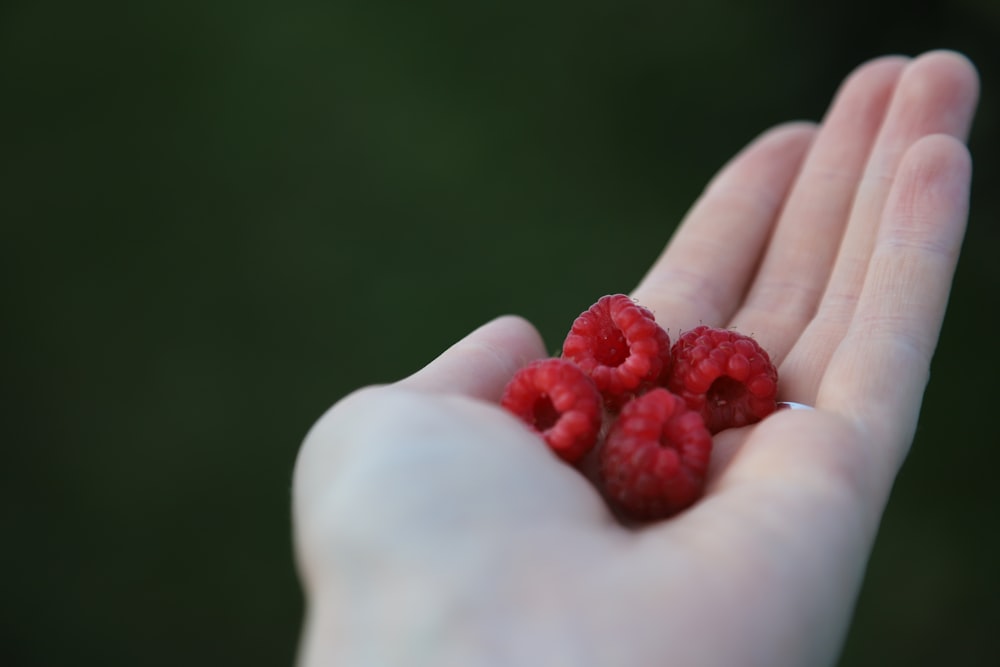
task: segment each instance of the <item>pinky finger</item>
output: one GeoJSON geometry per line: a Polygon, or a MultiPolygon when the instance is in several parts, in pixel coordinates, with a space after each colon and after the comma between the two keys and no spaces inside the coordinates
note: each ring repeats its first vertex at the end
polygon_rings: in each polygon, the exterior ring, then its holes
{"type": "Polygon", "coordinates": [[[971,162],[966,146],[952,136],[930,135],[916,142],[903,157],[888,199],[855,313],[846,335],[830,363],[819,390],[817,405],[849,416],[869,437],[868,454],[878,457],[886,475],[894,476],[911,443],[938,338],[967,221],[971,162]]]}

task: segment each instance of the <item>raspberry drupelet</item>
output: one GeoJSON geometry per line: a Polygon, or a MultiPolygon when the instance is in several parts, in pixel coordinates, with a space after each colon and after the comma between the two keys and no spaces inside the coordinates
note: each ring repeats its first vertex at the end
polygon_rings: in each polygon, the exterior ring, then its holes
{"type": "Polygon", "coordinates": [[[618,410],[633,397],[657,385],[669,369],[671,364],[669,335],[655,320],[652,312],[636,303],[624,293],[603,296],[592,306],[577,317],[563,344],[562,357],[575,363],[591,377],[611,410],[618,410]]]}
{"type": "Polygon", "coordinates": [[[507,385],[501,399],[501,405],[542,435],[549,447],[564,461],[574,465],[594,446],[601,428],[603,416],[602,399],[592,380],[581,370],[570,362],[556,358],[534,361],[518,371],[507,385]]]}
{"type": "Polygon", "coordinates": [[[680,335],[672,347],[673,365],[666,384],[668,389],[683,398],[691,409],[700,413],[712,434],[730,428],[756,423],[776,410],[777,372],[766,351],[753,339],[736,331],[705,326],[699,326],[680,335]]]}

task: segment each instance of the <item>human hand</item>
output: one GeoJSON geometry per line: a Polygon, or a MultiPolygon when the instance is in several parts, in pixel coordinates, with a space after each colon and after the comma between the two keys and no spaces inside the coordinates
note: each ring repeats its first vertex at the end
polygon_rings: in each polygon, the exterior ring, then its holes
{"type": "Polygon", "coordinates": [[[718,433],[705,496],[672,519],[635,528],[617,522],[586,478],[551,455],[536,436],[495,405],[506,382],[521,365],[548,354],[534,327],[517,317],[500,318],[471,333],[422,370],[397,384],[360,390],[338,403],[316,424],[301,448],[294,479],[295,544],[308,607],[299,658],[301,664],[388,665],[823,665],[836,661],[886,498],[912,439],[964,230],[971,166],[963,141],[975,110],[978,82],[971,64],[956,54],[935,51],[914,60],[892,57],[866,63],[846,80],[821,125],[791,124],[768,131],[732,160],[710,184],[632,296],[670,326],[725,325],[754,335],[780,368],[780,399],[814,405],[816,410],[779,411],[754,426],[718,433]]]}

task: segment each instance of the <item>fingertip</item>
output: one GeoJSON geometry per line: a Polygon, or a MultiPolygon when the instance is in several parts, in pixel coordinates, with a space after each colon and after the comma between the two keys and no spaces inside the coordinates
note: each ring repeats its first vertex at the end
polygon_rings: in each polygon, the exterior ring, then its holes
{"type": "Polygon", "coordinates": [[[971,177],[972,165],[972,159],[968,146],[960,139],[950,134],[936,133],[919,138],[906,152],[903,158],[903,166],[931,167],[938,173],[948,176],[952,179],[966,180],[971,177]]]}
{"type": "MultiPolygon", "coordinates": [[[[888,204],[883,234],[898,235],[904,231],[907,238],[915,231],[932,238],[942,236],[941,232],[933,233],[918,222],[931,228],[938,227],[963,227],[967,213],[972,167],[972,159],[968,148],[960,139],[948,134],[931,134],[918,139],[907,150],[902,157],[899,176],[896,180],[888,204]]],[[[953,234],[943,234],[946,247],[954,246],[951,251],[956,253],[961,240],[953,234]]]]}
{"type": "Polygon", "coordinates": [[[510,339],[511,342],[524,346],[526,351],[530,352],[533,357],[538,355],[535,353],[545,354],[546,346],[540,333],[532,323],[519,315],[511,314],[504,314],[485,324],[478,330],[493,336],[504,339],[510,339]]]}
{"type": "Polygon", "coordinates": [[[980,83],[980,77],[977,67],[970,58],[963,53],[955,50],[945,49],[936,49],[921,54],[911,62],[907,69],[922,75],[927,74],[947,78],[956,82],[957,86],[972,98],[978,98],[980,83]]]}
{"type": "Polygon", "coordinates": [[[862,99],[871,97],[872,91],[885,89],[890,92],[908,65],[912,62],[912,58],[903,55],[891,54],[871,59],[862,63],[852,70],[843,80],[834,96],[834,101],[830,106],[828,115],[845,99],[851,99],[857,96],[862,99]]]}
{"type": "Polygon", "coordinates": [[[531,361],[547,356],[543,339],[537,329],[528,320],[516,315],[503,315],[484,324],[453,345],[420,371],[401,381],[400,385],[431,392],[462,395],[488,401],[497,401],[507,383],[516,371],[531,361]]]}
{"type": "Polygon", "coordinates": [[[496,360],[499,364],[499,374],[505,377],[504,382],[520,368],[529,362],[549,355],[544,339],[536,327],[524,317],[512,314],[505,314],[485,323],[471,333],[462,341],[467,344],[487,346],[491,353],[497,354],[496,360]]]}
{"type": "Polygon", "coordinates": [[[756,141],[761,142],[797,142],[807,139],[811,139],[818,129],[818,124],[813,121],[801,119],[784,122],[769,128],[760,134],[756,141]]]}
{"type": "Polygon", "coordinates": [[[776,125],[769,128],[757,136],[737,157],[745,159],[749,155],[759,155],[763,157],[757,159],[788,159],[794,161],[800,161],[814,141],[819,129],[819,124],[809,120],[793,120],[776,125]]]}
{"type": "Polygon", "coordinates": [[[752,140],[724,166],[706,188],[706,193],[725,186],[734,181],[741,182],[746,178],[746,171],[758,172],[770,164],[791,162],[797,165],[818,131],[818,124],[805,120],[795,120],[772,126],[758,135],[752,140]]]}
{"type": "Polygon", "coordinates": [[[886,76],[893,78],[897,76],[913,61],[913,57],[902,54],[891,53],[873,58],[863,62],[851,71],[845,79],[842,88],[850,87],[859,80],[871,78],[881,79],[886,76]]]}
{"type": "Polygon", "coordinates": [[[900,78],[896,104],[903,109],[931,109],[937,116],[929,132],[951,134],[963,140],[968,136],[979,99],[979,75],[975,67],[967,57],[955,51],[937,50],[924,53],[910,62],[900,78]]]}

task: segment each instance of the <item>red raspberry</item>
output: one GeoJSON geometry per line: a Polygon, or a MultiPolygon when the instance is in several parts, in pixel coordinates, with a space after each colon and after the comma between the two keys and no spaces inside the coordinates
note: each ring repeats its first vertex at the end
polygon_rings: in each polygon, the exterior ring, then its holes
{"type": "Polygon", "coordinates": [[[633,397],[656,385],[670,368],[670,340],[665,330],[657,324],[652,313],[622,293],[602,297],[576,319],[563,345],[562,356],[574,362],[593,379],[609,408],[618,409],[633,397]]]}
{"type": "Polygon", "coordinates": [[[600,452],[600,471],[605,494],[611,502],[630,516],[640,519],[665,518],[691,505],[703,492],[712,445],[712,438],[699,414],[688,409],[683,399],[662,388],[655,388],[627,403],[614,423],[600,452]]]}
{"type": "Polygon", "coordinates": [[[551,358],[532,362],[518,371],[507,385],[500,404],[540,433],[553,451],[562,459],[574,465],[595,445],[602,423],[603,414],[600,395],[590,378],[572,363],[563,359],[551,358]]]}
{"type": "Polygon", "coordinates": [[[766,352],[751,338],[735,331],[704,326],[700,326],[679,336],[672,349],[673,366],[666,385],[669,389],[683,398],[691,409],[700,413],[712,435],[728,428],[752,424],[762,419],[776,409],[777,371],[766,352]]]}

